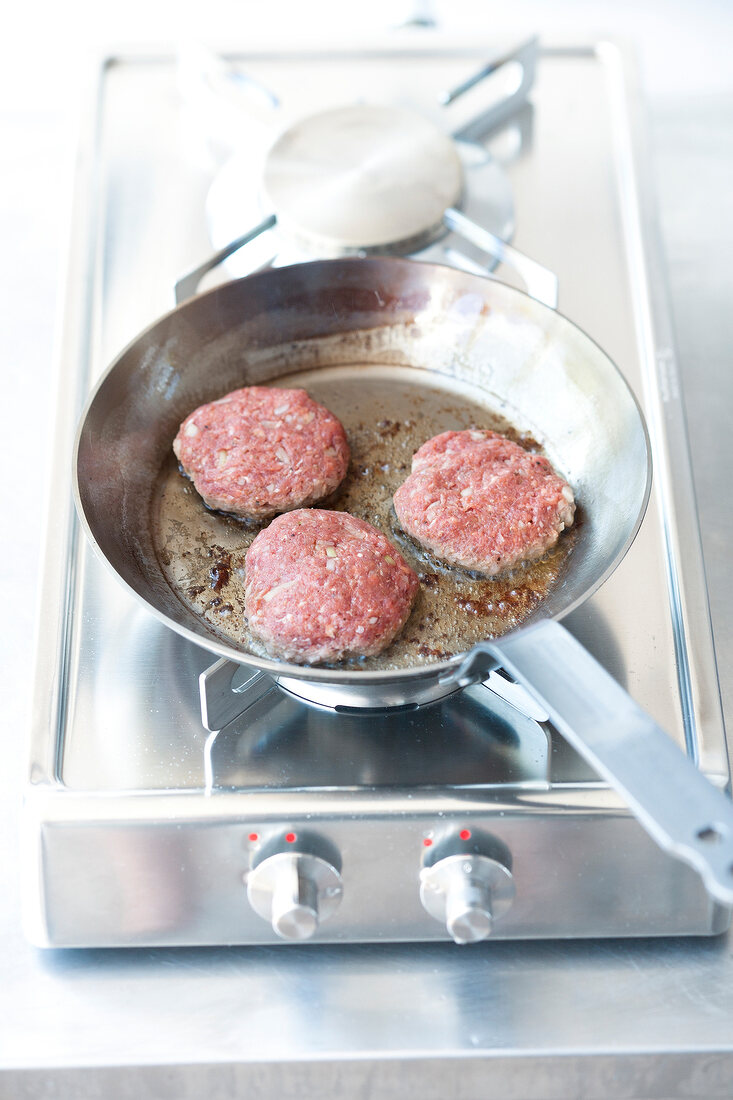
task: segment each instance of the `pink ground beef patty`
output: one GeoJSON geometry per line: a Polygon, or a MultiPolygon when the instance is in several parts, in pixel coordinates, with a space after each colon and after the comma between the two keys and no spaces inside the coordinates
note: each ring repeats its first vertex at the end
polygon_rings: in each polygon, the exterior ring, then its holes
{"type": "Polygon", "coordinates": [[[214,402],[200,406],[183,421],[173,444],[174,451],[183,469],[209,507],[256,520],[267,519],[276,514],[318,502],[336,489],[345,476],[349,461],[349,449],[344,430],[337,418],[304,391],[254,386],[236,390],[214,402]]]}
{"type": "Polygon", "coordinates": [[[443,432],[420,447],[413,457],[412,473],[394,495],[394,508],[400,524],[409,535],[443,561],[492,576],[509,571],[521,562],[539,560],[556,542],[561,532],[573,522],[575,507],[573,493],[567,482],[557,475],[548,460],[491,431],[443,432]]]}
{"type": "Polygon", "coordinates": [[[312,509],[294,511],[279,517],[257,535],[246,555],[245,609],[250,630],[271,655],[299,663],[319,663],[357,656],[372,656],[384,650],[407,622],[419,585],[418,578],[391,543],[371,525],[346,513],[312,509]]]}

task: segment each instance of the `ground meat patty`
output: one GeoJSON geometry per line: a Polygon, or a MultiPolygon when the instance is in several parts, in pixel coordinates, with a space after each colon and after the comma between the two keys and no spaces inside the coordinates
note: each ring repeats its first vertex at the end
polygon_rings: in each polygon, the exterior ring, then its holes
{"type": "Polygon", "coordinates": [[[539,559],[554,545],[563,529],[573,523],[575,507],[572,488],[556,474],[548,460],[492,431],[443,432],[420,447],[413,457],[412,473],[394,495],[394,509],[402,528],[413,538],[443,561],[491,576],[506,572],[521,562],[539,559]]]}
{"type": "Polygon", "coordinates": [[[387,647],[406,622],[419,586],[417,577],[390,542],[371,525],[346,513],[314,509],[300,510],[279,517],[256,536],[246,555],[245,609],[250,629],[271,655],[300,663],[316,663],[356,656],[373,656],[387,647]]]}
{"type": "Polygon", "coordinates": [[[317,502],[332,492],[344,478],[349,463],[349,450],[344,429],[336,417],[304,391],[263,387],[248,387],[231,392],[217,401],[198,407],[182,423],[173,444],[174,451],[183,469],[209,507],[258,520],[317,502]]]}

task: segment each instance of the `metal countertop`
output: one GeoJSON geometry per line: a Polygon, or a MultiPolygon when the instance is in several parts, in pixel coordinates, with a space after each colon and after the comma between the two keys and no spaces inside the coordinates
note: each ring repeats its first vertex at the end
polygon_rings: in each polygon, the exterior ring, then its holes
{"type": "MultiPolygon", "coordinates": [[[[15,828],[24,767],[34,618],[46,430],[38,431],[25,466],[30,491],[13,501],[6,481],[5,590],[7,623],[2,646],[4,734],[7,752],[2,778],[0,945],[0,1096],[330,1096],[477,1098],[499,1092],[505,1098],[728,1097],[733,1094],[733,939],[491,944],[461,950],[450,945],[64,952],[38,952],[20,935],[15,828]]],[[[660,215],[685,398],[725,715],[733,729],[733,591],[727,575],[733,524],[726,439],[733,389],[729,350],[733,343],[733,282],[729,261],[733,220],[733,104],[728,90],[710,89],[654,99],[650,116],[660,215]]],[[[49,424],[51,309],[58,283],[49,262],[64,251],[50,208],[37,207],[46,192],[34,173],[45,165],[39,153],[50,151],[52,169],[66,158],[47,110],[18,121],[6,110],[0,120],[37,182],[26,188],[11,171],[1,223],[18,265],[2,274],[2,297],[12,302],[5,373],[10,390],[4,432],[5,468],[28,442],[27,419],[16,411],[34,403],[39,421],[49,424]]]]}

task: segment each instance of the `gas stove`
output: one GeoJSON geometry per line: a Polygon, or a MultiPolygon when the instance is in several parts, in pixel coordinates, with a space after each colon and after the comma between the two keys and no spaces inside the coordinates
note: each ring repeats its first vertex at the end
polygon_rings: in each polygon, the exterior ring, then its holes
{"type": "MultiPolygon", "coordinates": [[[[655,465],[654,494],[640,533],[620,568],[565,624],[718,786],[730,784],[674,353],[643,151],[643,121],[632,69],[620,48],[603,43],[577,47],[466,45],[433,49],[418,37],[362,53],[245,53],[201,60],[138,53],[108,58],[97,77],[79,174],[59,375],[58,422],[39,641],[31,759],[23,826],[26,932],[38,945],[65,947],[454,940],[712,934],[727,928],[730,912],[710,899],[695,871],[659,850],[621,801],[568,745],[528,696],[501,674],[428,704],[366,712],[220,660],[173,633],[139,606],[100,565],[79,531],[70,501],[71,442],[88,388],[122,346],[171,305],[203,283],[333,252],[391,251],[477,270],[523,287],[559,309],[594,338],[619,365],[648,417],[655,465]],[[344,139],[338,129],[309,161],[324,118],[366,127],[393,146],[390,186],[401,188],[400,172],[422,156],[457,160],[433,207],[408,225],[424,195],[412,193],[401,220],[366,219],[352,236],[320,201],[315,218],[308,173],[344,139]],[[406,125],[420,152],[406,158],[398,137],[406,125]]],[[[358,175],[355,206],[364,213],[364,165],[346,179],[340,169],[328,181],[341,200],[358,175]]]]}

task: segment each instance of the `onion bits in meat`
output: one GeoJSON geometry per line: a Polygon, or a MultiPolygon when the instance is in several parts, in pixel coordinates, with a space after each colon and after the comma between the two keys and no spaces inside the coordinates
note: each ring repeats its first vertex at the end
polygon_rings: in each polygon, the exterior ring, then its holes
{"type": "Polygon", "coordinates": [[[572,489],[555,471],[547,459],[492,431],[467,430],[443,432],[420,447],[413,457],[412,472],[393,496],[394,508],[401,526],[410,536],[443,561],[490,576],[507,572],[522,562],[538,560],[556,543],[561,532],[573,522],[575,507],[572,489]]]}
{"type": "Polygon", "coordinates": [[[236,390],[214,402],[200,406],[183,421],[173,444],[173,449],[183,469],[209,507],[254,520],[264,520],[277,514],[316,503],[335,490],[346,475],[350,455],[345,433],[340,421],[327,409],[310,398],[306,391],[253,386],[236,390]]]}
{"type": "Polygon", "coordinates": [[[407,621],[419,586],[418,578],[388,540],[370,524],[346,513],[314,509],[294,511],[279,517],[257,535],[246,555],[245,609],[250,630],[271,655],[299,663],[317,663],[378,654],[387,647],[407,621]]]}

